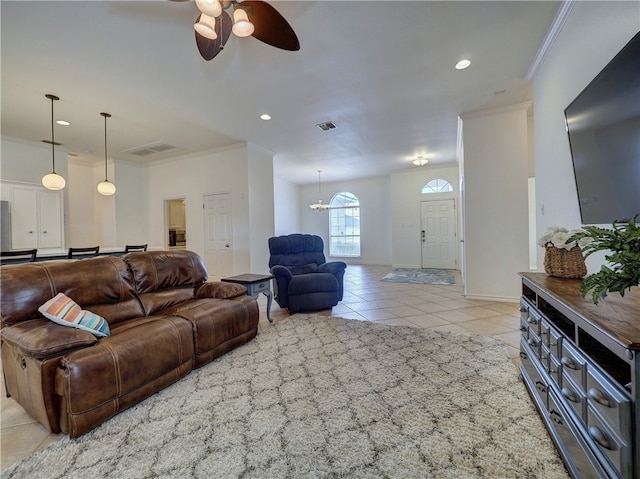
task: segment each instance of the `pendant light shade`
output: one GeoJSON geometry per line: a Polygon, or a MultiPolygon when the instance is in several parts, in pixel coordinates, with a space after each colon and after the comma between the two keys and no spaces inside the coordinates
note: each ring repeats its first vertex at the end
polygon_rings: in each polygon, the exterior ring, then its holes
{"type": "Polygon", "coordinates": [[[206,15],[213,18],[218,17],[222,12],[222,6],[219,0],[195,0],[196,5],[201,12],[206,15]]]}
{"type": "Polygon", "coordinates": [[[103,112],[99,114],[104,117],[105,129],[104,128],[105,134],[105,180],[101,182],[97,185],[97,190],[101,195],[106,196],[111,196],[116,192],[116,188],[114,184],[108,180],[107,165],[107,128],[106,124],[108,118],[112,116],[108,113],[103,112]]]}
{"type": "Polygon", "coordinates": [[[233,13],[234,20],[234,24],[232,28],[232,32],[239,37],[247,37],[253,34],[255,28],[253,24],[249,21],[247,11],[240,7],[235,7],[234,14],[233,13]]]}
{"type": "Polygon", "coordinates": [[[56,144],[54,136],[54,101],[58,101],[60,98],[52,94],[46,94],[45,97],[51,100],[51,140],[49,141],[45,140],[46,143],[50,143],[52,148],[52,172],[46,175],[42,179],[42,183],[45,188],[52,190],[60,190],[64,188],[66,184],[65,178],[55,172],[55,146],[56,144]]]}
{"type": "Polygon", "coordinates": [[[198,20],[194,25],[194,29],[201,35],[206,38],[210,40],[214,40],[218,37],[217,33],[215,29],[215,18],[207,15],[203,13],[199,16],[198,20]]]}

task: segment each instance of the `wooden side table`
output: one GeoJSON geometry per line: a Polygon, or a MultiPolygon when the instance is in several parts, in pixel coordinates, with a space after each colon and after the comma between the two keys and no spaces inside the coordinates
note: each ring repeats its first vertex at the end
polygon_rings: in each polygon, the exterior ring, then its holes
{"type": "Polygon", "coordinates": [[[247,288],[247,294],[257,299],[260,293],[263,293],[267,298],[267,318],[269,322],[273,321],[270,315],[270,311],[272,302],[273,295],[271,289],[271,281],[274,277],[273,275],[255,274],[248,273],[239,275],[220,279],[222,280],[220,281],[241,284],[247,288]]]}

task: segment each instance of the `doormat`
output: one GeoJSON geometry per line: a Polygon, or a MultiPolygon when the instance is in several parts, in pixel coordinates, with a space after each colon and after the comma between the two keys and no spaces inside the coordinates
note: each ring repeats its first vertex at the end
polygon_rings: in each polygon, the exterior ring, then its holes
{"type": "Polygon", "coordinates": [[[440,285],[455,285],[455,270],[441,269],[420,269],[398,268],[383,277],[381,281],[389,282],[408,283],[416,283],[440,285]]]}

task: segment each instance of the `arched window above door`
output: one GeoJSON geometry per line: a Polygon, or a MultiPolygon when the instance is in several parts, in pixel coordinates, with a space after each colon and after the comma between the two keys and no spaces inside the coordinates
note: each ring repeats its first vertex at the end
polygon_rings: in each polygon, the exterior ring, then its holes
{"type": "Polygon", "coordinates": [[[452,192],[454,191],[453,187],[447,180],[440,178],[435,179],[431,180],[424,185],[421,192],[422,194],[443,193],[452,192]]]}

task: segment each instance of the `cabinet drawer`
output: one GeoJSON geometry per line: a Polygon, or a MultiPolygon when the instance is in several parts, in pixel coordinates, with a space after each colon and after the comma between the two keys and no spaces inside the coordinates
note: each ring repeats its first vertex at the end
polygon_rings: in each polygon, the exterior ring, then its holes
{"type": "Polygon", "coordinates": [[[557,359],[550,355],[548,365],[549,363],[548,372],[554,383],[560,388],[562,384],[562,369],[557,359]]]}
{"type": "Polygon", "coordinates": [[[599,479],[603,477],[607,477],[598,461],[577,431],[577,428],[565,411],[560,405],[562,401],[555,395],[554,391],[550,391],[549,396],[549,409],[548,416],[551,432],[558,445],[559,450],[571,472],[572,477],[578,477],[582,479],[599,479]]]}
{"type": "Polygon", "coordinates": [[[537,334],[531,329],[529,331],[529,337],[527,343],[534,354],[539,358],[541,357],[541,340],[537,334]]]}
{"type": "Polygon", "coordinates": [[[529,324],[530,330],[534,331],[535,333],[539,335],[541,326],[542,317],[540,313],[536,310],[532,308],[529,308],[527,322],[529,324]]]}
{"type": "Polygon", "coordinates": [[[600,450],[607,458],[618,473],[624,478],[631,477],[632,463],[631,444],[620,437],[608,427],[606,423],[595,410],[589,401],[587,409],[588,413],[588,435],[595,443],[600,450]]]}
{"type": "Polygon", "coordinates": [[[537,359],[526,341],[521,338],[521,351],[520,355],[521,359],[521,366],[523,370],[523,376],[530,392],[539,408],[546,411],[548,402],[547,396],[548,394],[548,386],[542,377],[535,364],[537,359]]]}
{"type": "Polygon", "coordinates": [[[587,372],[587,387],[586,391],[587,401],[590,406],[597,411],[610,428],[614,430],[625,441],[630,442],[632,433],[631,428],[631,401],[619,390],[617,386],[608,380],[594,368],[590,368],[587,372]]]}
{"type": "Polygon", "coordinates": [[[562,366],[563,376],[567,374],[573,379],[577,386],[585,390],[586,380],[587,364],[584,356],[567,341],[562,341],[560,362],[562,366]]]}
{"type": "Polygon", "coordinates": [[[549,349],[551,354],[559,361],[561,350],[560,350],[562,338],[562,334],[558,331],[544,318],[542,318],[541,325],[541,330],[540,334],[542,341],[549,349]]]}
{"type": "Polygon", "coordinates": [[[580,387],[576,386],[572,379],[568,376],[563,375],[562,386],[560,391],[566,404],[568,404],[573,410],[584,426],[587,424],[586,405],[587,403],[585,394],[580,387]]]}

